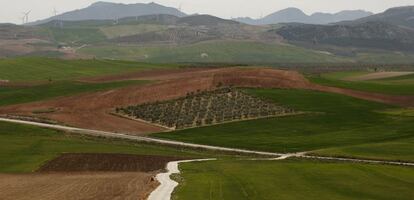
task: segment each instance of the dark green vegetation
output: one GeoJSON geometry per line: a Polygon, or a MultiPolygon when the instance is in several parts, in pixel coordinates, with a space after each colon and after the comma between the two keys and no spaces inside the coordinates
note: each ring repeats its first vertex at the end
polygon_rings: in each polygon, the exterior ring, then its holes
{"type": "Polygon", "coordinates": [[[89,92],[93,92],[111,89],[130,85],[143,84],[148,83],[148,81],[123,81],[119,82],[99,83],[87,83],[72,81],[58,81],[47,84],[43,84],[34,86],[26,87],[0,87],[0,106],[4,106],[8,105],[38,101],[51,99],[56,97],[73,95],[81,93],[89,92]]]}
{"type": "Polygon", "coordinates": [[[311,200],[330,199],[346,200],[357,199],[371,199],[384,200],[393,199],[410,200],[414,195],[412,188],[414,185],[414,169],[406,167],[341,163],[328,163],[312,161],[291,160],[293,161],[220,161],[196,163],[185,163],[181,165],[183,180],[175,193],[176,199],[183,200],[226,199],[248,200],[277,199],[285,200],[294,199],[307,199],[311,200]]]}
{"type": "Polygon", "coordinates": [[[321,76],[317,76],[309,77],[311,81],[318,84],[336,87],[352,89],[356,90],[387,94],[396,95],[414,95],[414,82],[412,76],[410,75],[386,79],[367,81],[356,81],[340,80],[347,77],[351,77],[359,74],[361,75],[365,72],[356,72],[352,73],[346,72],[337,72],[335,73],[322,74],[321,76]]]}
{"type": "Polygon", "coordinates": [[[0,60],[0,80],[19,81],[48,81],[65,80],[86,77],[124,73],[134,71],[166,67],[175,67],[175,65],[160,65],[139,63],[126,61],[104,60],[66,60],[42,58],[19,58],[15,59],[4,59],[0,60]]]}
{"type": "MultiPolygon", "coordinates": [[[[170,133],[158,133],[153,136],[188,142],[221,146],[277,152],[293,152],[312,151],[330,148],[337,148],[348,147],[356,145],[373,144],[403,140],[409,142],[414,136],[414,118],[388,115],[375,112],[393,107],[341,95],[309,91],[295,90],[257,89],[247,91],[252,94],[271,99],[280,104],[288,106],[296,110],[303,111],[320,112],[313,114],[238,122],[214,126],[183,130],[170,133]]],[[[402,158],[413,161],[414,149],[396,145],[394,151],[399,152],[399,155],[390,154],[388,149],[374,149],[377,158],[394,160],[402,158]]],[[[364,157],[365,150],[355,152],[350,156],[364,157]]]]}
{"type": "Polygon", "coordinates": [[[187,150],[171,148],[133,142],[100,139],[89,137],[84,137],[66,134],[57,131],[29,126],[0,122],[0,172],[5,173],[11,173],[30,172],[36,170],[40,165],[62,153],[119,153],[149,155],[168,155],[194,157],[207,157],[208,153],[203,153],[187,150]]]}
{"type": "Polygon", "coordinates": [[[179,129],[210,125],[233,121],[237,121],[250,119],[293,114],[293,110],[279,106],[263,99],[251,96],[232,88],[223,88],[213,91],[201,91],[195,94],[191,93],[185,97],[170,101],[145,104],[116,109],[119,114],[141,119],[149,122],[163,125],[175,129],[179,129]]]}

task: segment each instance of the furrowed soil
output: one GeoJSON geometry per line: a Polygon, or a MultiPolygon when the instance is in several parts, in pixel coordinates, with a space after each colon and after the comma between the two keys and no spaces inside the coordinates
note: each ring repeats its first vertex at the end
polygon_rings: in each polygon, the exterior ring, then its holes
{"type": "Polygon", "coordinates": [[[0,174],[0,199],[9,200],[48,200],[61,199],[65,200],[76,199],[97,199],[101,200],[122,199],[144,199],[160,184],[154,178],[156,174],[163,170],[168,162],[182,159],[176,157],[158,156],[148,156],[117,154],[63,154],[57,158],[48,162],[33,174],[0,174]]]}
{"type": "Polygon", "coordinates": [[[20,175],[4,174],[0,174],[0,199],[5,200],[62,200],[97,199],[101,200],[124,199],[138,199],[142,200],[146,199],[150,192],[158,186],[157,181],[150,181],[155,174],[151,173],[135,172],[126,172],[119,173],[111,172],[109,173],[78,173],[70,174],[66,173],[46,174],[24,174],[20,175]]]}
{"type": "Polygon", "coordinates": [[[165,168],[166,164],[171,161],[181,160],[182,159],[177,157],[163,156],[154,156],[138,155],[116,154],[64,154],[48,162],[40,168],[37,172],[43,172],[41,173],[52,172],[94,172],[99,171],[122,172],[149,172],[158,171],[165,168]]]}
{"type": "Polygon", "coordinates": [[[98,82],[102,82],[122,80],[152,80],[157,81],[150,85],[131,86],[103,92],[97,92],[67,97],[58,98],[53,100],[9,106],[0,108],[0,114],[30,115],[34,115],[38,117],[48,118],[65,124],[77,127],[116,132],[121,132],[136,135],[145,135],[149,133],[156,132],[167,131],[164,128],[143,122],[127,119],[112,115],[114,108],[145,103],[175,99],[184,96],[190,92],[195,92],[199,90],[213,90],[219,85],[230,85],[240,87],[298,89],[305,89],[336,93],[347,95],[367,100],[403,106],[410,106],[414,105],[414,96],[393,96],[318,85],[311,83],[298,72],[279,70],[268,68],[208,68],[190,69],[164,70],[159,70],[140,72],[132,74],[85,79],[82,81],[98,82]],[[52,113],[33,114],[33,111],[52,109],[57,111],[52,113]]]}

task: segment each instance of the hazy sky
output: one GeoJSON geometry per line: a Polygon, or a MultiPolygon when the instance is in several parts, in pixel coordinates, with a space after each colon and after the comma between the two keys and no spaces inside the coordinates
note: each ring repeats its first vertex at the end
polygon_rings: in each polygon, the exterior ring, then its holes
{"type": "MultiPolygon", "coordinates": [[[[408,5],[414,5],[414,0],[106,0],[110,2],[129,3],[147,3],[153,1],[157,3],[173,7],[178,7],[181,3],[183,11],[190,14],[195,13],[206,14],[210,14],[225,18],[248,16],[255,18],[266,15],[278,10],[289,7],[296,7],[301,9],[305,12],[309,14],[320,11],[325,12],[336,12],[341,10],[362,9],[377,13],[383,11],[388,8],[392,7],[408,5]]],[[[21,23],[22,12],[33,11],[30,15],[30,21],[41,19],[51,16],[55,7],[60,13],[85,7],[98,0],[0,0],[0,22],[6,22],[21,23]]]]}

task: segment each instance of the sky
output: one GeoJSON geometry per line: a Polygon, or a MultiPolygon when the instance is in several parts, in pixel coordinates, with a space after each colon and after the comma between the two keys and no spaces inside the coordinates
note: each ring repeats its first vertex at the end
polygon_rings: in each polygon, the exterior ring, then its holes
{"type": "MultiPolygon", "coordinates": [[[[155,2],[164,5],[178,8],[181,4],[182,11],[188,14],[192,14],[196,13],[203,14],[209,14],[224,18],[243,17],[247,17],[258,18],[288,7],[296,7],[302,10],[307,14],[311,14],[315,12],[325,12],[332,13],[344,10],[352,10],[361,9],[377,13],[382,12],[388,8],[393,7],[410,5],[414,5],[414,0],[105,0],[109,2],[126,3],[144,3],[155,2]]],[[[54,8],[61,13],[86,7],[98,0],[0,0],[0,23],[10,22],[13,23],[21,23],[23,12],[31,11],[29,21],[33,21],[46,18],[52,16],[54,8]]]]}

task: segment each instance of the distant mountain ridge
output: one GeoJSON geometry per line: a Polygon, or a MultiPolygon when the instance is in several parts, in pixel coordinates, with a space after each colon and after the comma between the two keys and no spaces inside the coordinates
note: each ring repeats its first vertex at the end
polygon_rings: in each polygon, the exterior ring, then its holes
{"type": "Polygon", "coordinates": [[[334,14],[324,13],[318,12],[311,15],[307,15],[301,10],[297,8],[288,8],[276,12],[269,15],[260,19],[244,18],[238,18],[232,19],[240,22],[249,24],[254,25],[262,25],[284,23],[294,23],[317,24],[326,24],[338,22],[343,21],[347,21],[354,20],[372,15],[373,13],[361,10],[356,10],[342,11],[334,14]]]}
{"type": "Polygon", "coordinates": [[[165,6],[154,3],[150,3],[146,4],[142,3],[130,4],[112,3],[108,2],[96,2],[88,7],[81,9],[68,12],[55,16],[42,20],[37,21],[29,24],[34,25],[43,24],[55,20],[71,21],[94,20],[114,20],[127,17],[132,17],[150,15],[159,14],[174,15],[172,16],[182,17],[187,15],[175,8],[165,6]]]}
{"type": "Polygon", "coordinates": [[[324,45],[330,45],[352,47],[372,48],[384,50],[401,51],[409,51],[414,52],[414,6],[407,6],[388,9],[385,12],[352,21],[346,21],[328,25],[294,24],[286,24],[281,28],[274,31],[289,41],[293,42],[297,42],[310,44],[315,47],[321,44],[324,45]]]}
{"type": "Polygon", "coordinates": [[[391,8],[382,13],[377,14],[366,17],[354,21],[344,22],[339,24],[355,24],[367,22],[372,21],[378,21],[396,25],[403,26],[411,28],[414,28],[414,6],[406,6],[404,7],[399,7],[391,8]]]}

